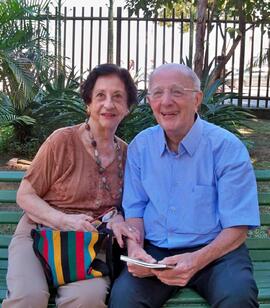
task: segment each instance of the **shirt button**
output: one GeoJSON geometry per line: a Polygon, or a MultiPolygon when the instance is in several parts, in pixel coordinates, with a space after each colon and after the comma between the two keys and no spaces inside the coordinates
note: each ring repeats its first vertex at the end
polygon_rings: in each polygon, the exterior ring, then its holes
{"type": "Polygon", "coordinates": [[[171,207],[170,208],[171,211],[175,211],[177,209],[173,206],[171,207]]]}

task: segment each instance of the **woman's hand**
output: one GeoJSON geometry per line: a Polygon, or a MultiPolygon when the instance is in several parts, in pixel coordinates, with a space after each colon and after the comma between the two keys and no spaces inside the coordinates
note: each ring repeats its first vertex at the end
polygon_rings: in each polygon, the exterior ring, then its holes
{"type": "Polygon", "coordinates": [[[128,238],[136,242],[140,242],[140,233],[136,228],[131,226],[126,222],[124,220],[122,216],[123,215],[118,215],[114,217],[107,223],[107,228],[111,229],[113,232],[115,236],[120,247],[123,248],[124,246],[124,238],[128,238]]]}
{"type": "Polygon", "coordinates": [[[72,230],[75,231],[97,231],[95,227],[92,225],[90,221],[94,220],[93,219],[92,217],[84,214],[65,214],[64,218],[63,216],[63,221],[61,225],[61,230],[66,231],[72,230]]]}

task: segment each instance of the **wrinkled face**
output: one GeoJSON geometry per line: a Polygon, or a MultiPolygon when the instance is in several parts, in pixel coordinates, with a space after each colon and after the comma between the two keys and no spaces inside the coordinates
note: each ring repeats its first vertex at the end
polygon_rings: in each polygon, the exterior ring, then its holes
{"type": "Polygon", "coordinates": [[[123,118],[127,115],[128,111],[127,99],[127,95],[124,83],[115,75],[110,75],[106,76],[102,76],[98,78],[93,89],[91,101],[86,109],[91,116],[91,120],[97,124],[102,128],[115,130],[123,118]]]}
{"type": "Polygon", "coordinates": [[[165,68],[159,70],[153,74],[149,88],[148,100],[153,111],[155,117],[157,121],[165,131],[168,137],[178,138],[180,140],[185,136],[192,126],[194,122],[194,117],[202,100],[202,94],[200,91],[196,91],[193,83],[190,77],[187,76],[179,70],[171,68],[165,68]]]}

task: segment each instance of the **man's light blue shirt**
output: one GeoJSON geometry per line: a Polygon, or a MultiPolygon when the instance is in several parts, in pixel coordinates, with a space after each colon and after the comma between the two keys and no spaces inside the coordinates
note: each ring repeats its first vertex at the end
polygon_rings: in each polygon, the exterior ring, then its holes
{"type": "Polygon", "coordinates": [[[217,126],[203,120],[198,116],[191,129],[179,145],[178,153],[171,152],[167,145],[163,129],[159,125],[149,128],[138,134],[128,147],[128,154],[125,172],[123,203],[126,218],[144,218],[145,238],[158,247],[172,248],[191,247],[208,243],[217,237],[222,229],[242,225],[246,225],[252,228],[260,225],[256,180],[248,152],[242,142],[231,133],[217,126]]]}

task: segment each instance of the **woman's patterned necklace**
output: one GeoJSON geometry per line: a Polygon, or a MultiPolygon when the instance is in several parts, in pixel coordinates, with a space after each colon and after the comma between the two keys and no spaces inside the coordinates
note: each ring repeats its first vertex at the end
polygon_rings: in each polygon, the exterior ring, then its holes
{"type": "Polygon", "coordinates": [[[109,192],[112,199],[118,199],[122,196],[123,176],[123,168],[121,150],[120,146],[115,136],[114,139],[114,143],[115,153],[117,161],[118,172],[117,173],[119,180],[119,188],[118,188],[116,193],[112,193],[112,189],[110,185],[106,176],[106,168],[103,167],[102,164],[97,147],[97,143],[90,129],[90,126],[87,122],[85,125],[86,130],[91,134],[89,134],[91,142],[91,146],[93,147],[96,165],[98,166],[98,171],[101,176],[102,185],[101,188],[109,192]]]}

